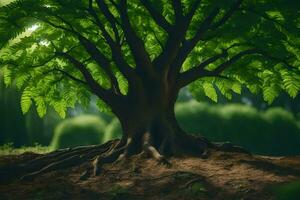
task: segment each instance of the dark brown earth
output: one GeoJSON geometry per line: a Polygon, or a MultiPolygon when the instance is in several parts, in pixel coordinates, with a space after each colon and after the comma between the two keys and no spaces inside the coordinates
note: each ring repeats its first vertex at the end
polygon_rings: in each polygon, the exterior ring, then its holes
{"type": "MultiPolygon", "coordinates": [[[[300,180],[300,156],[286,157],[278,157],[256,156],[239,153],[219,152],[215,151],[210,153],[209,157],[205,159],[192,157],[178,158],[169,159],[172,166],[167,166],[159,164],[155,160],[138,157],[132,157],[124,163],[112,164],[105,165],[102,173],[98,176],[80,180],[85,169],[90,166],[90,162],[83,163],[80,166],[49,172],[38,177],[30,181],[24,181],[17,179],[4,179],[6,172],[2,170],[0,180],[0,200],[13,199],[20,200],[31,199],[40,200],[55,199],[117,199],[124,200],[128,199],[133,200],[137,199],[150,200],[166,200],[170,199],[179,200],[207,199],[212,200],[246,200],[251,199],[266,200],[275,199],[273,187],[280,184],[300,180]]],[[[30,153],[26,153],[18,156],[6,156],[0,157],[0,165],[1,169],[8,169],[21,162],[27,162],[41,155],[30,153]]]]}

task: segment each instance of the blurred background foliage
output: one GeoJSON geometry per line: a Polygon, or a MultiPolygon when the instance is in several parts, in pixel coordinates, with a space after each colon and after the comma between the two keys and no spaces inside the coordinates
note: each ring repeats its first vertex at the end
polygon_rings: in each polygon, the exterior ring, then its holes
{"type": "MultiPolygon", "coordinates": [[[[189,133],[194,134],[201,134],[213,141],[229,141],[237,145],[241,145],[252,152],[267,155],[291,155],[300,154],[300,100],[298,95],[294,100],[283,94],[271,105],[266,104],[263,100],[262,96],[253,95],[245,89],[240,97],[239,95],[234,96],[230,102],[225,99],[219,99],[218,103],[214,103],[208,99],[203,99],[199,102],[195,101],[186,88],[180,94],[175,110],[177,118],[182,128],[189,133]]],[[[121,133],[121,126],[118,120],[110,114],[101,113],[96,105],[97,99],[92,97],[90,105],[85,107],[78,105],[73,109],[68,110],[66,119],[62,120],[54,110],[50,110],[44,118],[40,118],[33,107],[28,114],[23,115],[20,106],[20,96],[14,87],[6,89],[1,78],[0,83],[0,145],[11,144],[15,147],[40,145],[44,146],[48,146],[52,149],[71,147],[82,145],[96,144],[105,142],[111,139],[120,137],[121,133]]]]}
{"type": "Polygon", "coordinates": [[[300,181],[298,180],[299,181],[294,181],[277,185],[277,186],[272,187],[272,193],[275,194],[275,200],[299,200],[300,194],[300,181]]]}

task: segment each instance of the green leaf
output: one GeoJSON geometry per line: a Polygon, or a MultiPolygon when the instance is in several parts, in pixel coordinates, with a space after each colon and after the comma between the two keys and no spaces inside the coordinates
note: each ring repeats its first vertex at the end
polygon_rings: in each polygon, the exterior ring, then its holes
{"type": "Polygon", "coordinates": [[[212,101],[217,102],[218,98],[218,96],[214,87],[212,83],[205,82],[204,84],[203,82],[203,87],[205,95],[211,99],[212,101]]]}
{"type": "Polygon", "coordinates": [[[109,114],[112,114],[112,110],[111,109],[103,100],[99,99],[97,99],[96,104],[100,111],[101,112],[109,114]]]}
{"type": "Polygon", "coordinates": [[[272,104],[272,103],[276,97],[278,97],[280,90],[280,88],[276,85],[271,86],[263,87],[263,97],[265,101],[267,101],[268,104],[272,104]]]}
{"type": "Polygon", "coordinates": [[[58,102],[55,102],[53,106],[55,111],[59,114],[60,117],[64,119],[66,116],[66,112],[67,106],[66,102],[62,101],[58,102]]]}
{"type": "Polygon", "coordinates": [[[288,93],[292,98],[294,98],[298,95],[300,88],[300,77],[298,75],[291,73],[287,72],[283,72],[282,74],[283,78],[283,86],[288,93]]]}
{"type": "Polygon", "coordinates": [[[19,75],[15,80],[17,81],[15,83],[18,89],[21,89],[28,80],[29,80],[30,76],[27,74],[23,74],[19,75]]]}
{"type": "Polygon", "coordinates": [[[42,119],[43,115],[44,117],[47,111],[47,107],[45,102],[43,98],[42,97],[39,97],[35,98],[37,112],[40,118],[41,117],[42,119]]]}
{"type": "Polygon", "coordinates": [[[233,86],[231,87],[233,92],[238,93],[236,94],[241,94],[242,88],[241,84],[237,82],[235,82],[231,85],[233,86]]]}
{"type": "Polygon", "coordinates": [[[6,65],[3,69],[4,85],[5,83],[6,87],[10,86],[12,82],[12,73],[10,69],[9,69],[6,65]]]}
{"type": "Polygon", "coordinates": [[[29,88],[27,88],[29,87],[25,88],[21,96],[21,107],[23,114],[27,113],[29,110],[32,104],[31,96],[31,92],[29,88]]]}

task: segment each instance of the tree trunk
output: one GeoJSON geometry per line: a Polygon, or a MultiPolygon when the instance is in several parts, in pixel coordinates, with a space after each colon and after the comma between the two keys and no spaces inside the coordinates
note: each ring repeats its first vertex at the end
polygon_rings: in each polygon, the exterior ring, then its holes
{"type": "Polygon", "coordinates": [[[126,145],[126,149],[124,155],[129,156],[143,152],[145,152],[156,158],[160,158],[163,154],[167,156],[189,154],[200,155],[207,149],[209,142],[203,138],[199,138],[186,134],[180,127],[177,122],[174,111],[175,104],[178,94],[178,90],[173,89],[169,89],[161,84],[152,84],[150,87],[144,87],[143,90],[135,94],[131,94],[127,104],[122,112],[118,112],[118,116],[122,126],[123,132],[123,136],[120,143],[120,146],[126,145]]]}

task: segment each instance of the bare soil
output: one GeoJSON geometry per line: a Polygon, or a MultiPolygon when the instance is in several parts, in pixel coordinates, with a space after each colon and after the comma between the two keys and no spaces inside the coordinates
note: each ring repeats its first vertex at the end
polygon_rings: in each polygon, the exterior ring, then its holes
{"type": "Polygon", "coordinates": [[[150,200],[191,200],[195,199],[204,200],[242,200],[254,199],[263,200],[270,200],[275,198],[272,188],[277,185],[297,180],[300,180],[300,156],[286,157],[272,157],[215,151],[212,151],[207,159],[192,157],[174,158],[170,159],[171,166],[159,164],[155,160],[134,156],[125,162],[114,164],[108,164],[104,166],[104,170],[99,175],[86,178],[82,176],[85,171],[92,163],[86,162],[78,166],[49,172],[29,181],[20,180],[19,178],[11,179],[4,178],[6,173],[12,173],[8,170],[18,164],[27,162],[40,156],[39,154],[27,153],[16,156],[4,156],[0,157],[0,169],[9,169],[0,173],[0,200],[13,199],[19,200],[34,199],[48,200],[57,199],[93,199],[124,200],[128,199],[133,200],[137,199],[150,200]]]}

